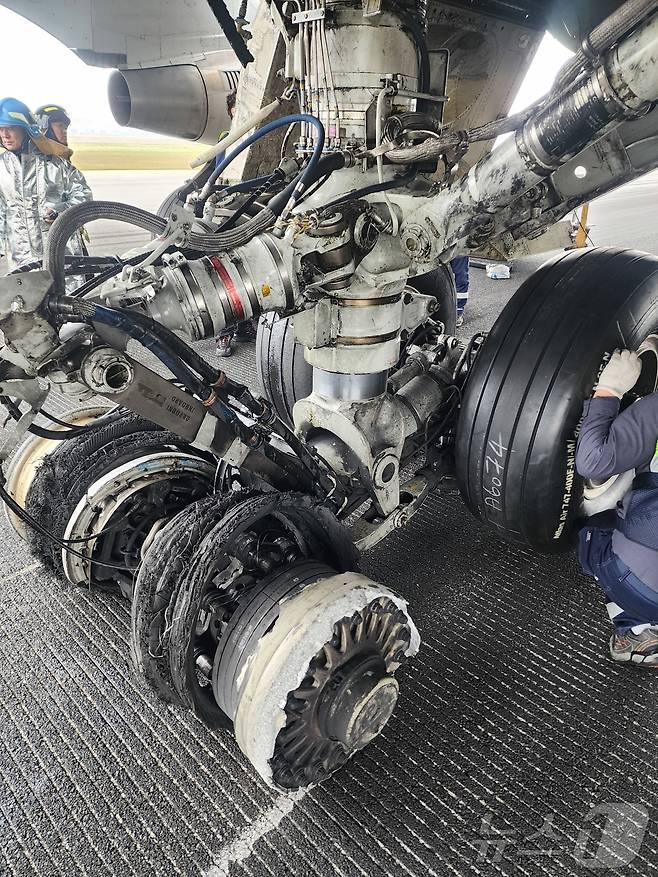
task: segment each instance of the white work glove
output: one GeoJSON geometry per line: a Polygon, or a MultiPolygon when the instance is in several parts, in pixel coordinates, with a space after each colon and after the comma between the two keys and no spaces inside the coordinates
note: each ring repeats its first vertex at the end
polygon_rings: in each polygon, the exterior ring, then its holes
{"type": "Polygon", "coordinates": [[[609,362],[603,370],[595,390],[606,390],[621,399],[627,393],[633,388],[639,379],[642,369],[641,359],[635,351],[627,350],[615,350],[609,362]]]}

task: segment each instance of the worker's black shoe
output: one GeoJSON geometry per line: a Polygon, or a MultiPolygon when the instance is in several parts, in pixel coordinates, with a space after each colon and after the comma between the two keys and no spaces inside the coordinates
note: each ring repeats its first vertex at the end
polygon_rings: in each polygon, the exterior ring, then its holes
{"type": "Polygon", "coordinates": [[[610,655],[613,661],[623,663],[630,663],[641,667],[658,669],[658,626],[652,626],[635,635],[631,630],[623,634],[615,632],[610,639],[609,648],[610,655]]]}

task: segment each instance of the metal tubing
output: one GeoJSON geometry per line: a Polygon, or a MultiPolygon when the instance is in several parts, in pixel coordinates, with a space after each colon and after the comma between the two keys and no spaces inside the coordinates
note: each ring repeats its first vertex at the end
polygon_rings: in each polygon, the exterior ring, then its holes
{"type": "Polygon", "coordinates": [[[515,138],[510,138],[475,166],[457,187],[428,200],[425,205],[407,217],[400,232],[403,248],[409,257],[419,263],[437,262],[499,211],[544,178],[588,144],[594,142],[618,123],[646,111],[658,97],[658,16],[653,16],[609,53],[592,74],[576,83],[555,101],[531,116],[515,138]]]}

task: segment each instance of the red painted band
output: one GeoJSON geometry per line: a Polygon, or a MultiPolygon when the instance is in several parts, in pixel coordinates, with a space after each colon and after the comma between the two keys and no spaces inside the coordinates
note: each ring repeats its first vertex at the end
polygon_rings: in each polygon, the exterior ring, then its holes
{"type": "Polygon", "coordinates": [[[242,303],[239,295],[230,275],[220,259],[216,256],[211,256],[210,260],[220,278],[228,296],[236,321],[240,321],[245,319],[245,315],[242,303]]]}

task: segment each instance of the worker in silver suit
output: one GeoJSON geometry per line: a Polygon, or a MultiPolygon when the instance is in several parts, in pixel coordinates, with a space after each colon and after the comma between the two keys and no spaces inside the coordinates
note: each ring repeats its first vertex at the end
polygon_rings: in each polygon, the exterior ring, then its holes
{"type": "MultiPolygon", "coordinates": [[[[70,207],[92,200],[92,193],[82,173],[69,162],[70,152],[66,146],[43,136],[27,106],[14,98],[0,99],[0,144],[6,151],[0,154],[0,245],[7,259],[4,271],[11,271],[42,260],[48,232],[58,215],[70,207]]],[[[67,244],[67,253],[79,256],[83,251],[80,235],[76,233],[67,244]]]]}

